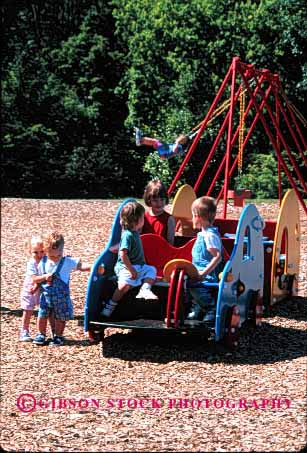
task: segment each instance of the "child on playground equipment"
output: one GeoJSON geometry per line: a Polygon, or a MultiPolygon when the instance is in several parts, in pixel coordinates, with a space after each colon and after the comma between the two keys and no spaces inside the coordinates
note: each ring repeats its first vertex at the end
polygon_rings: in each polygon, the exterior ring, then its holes
{"type": "Polygon", "coordinates": [[[147,184],[144,193],[144,202],[149,207],[149,211],[145,212],[143,230],[142,228],[142,233],[152,233],[157,234],[165,238],[169,243],[173,245],[175,232],[175,218],[165,210],[165,206],[168,204],[169,200],[166,188],[158,178],[155,178],[147,184]]]}
{"type": "Polygon", "coordinates": [[[27,342],[32,341],[29,331],[30,320],[35,306],[39,305],[40,292],[37,284],[33,282],[33,276],[38,276],[38,265],[44,254],[43,245],[43,239],[39,236],[34,236],[26,242],[26,250],[27,254],[30,258],[27,263],[26,274],[20,296],[21,302],[21,308],[23,309],[22,322],[22,327],[19,340],[23,342],[27,342]]]}
{"type": "Polygon", "coordinates": [[[185,150],[192,136],[182,134],[178,136],[173,144],[169,144],[163,143],[159,140],[154,138],[146,137],[143,136],[141,131],[139,128],[135,128],[135,133],[136,145],[139,146],[144,145],[152,147],[158,151],[159,157],[163,159],[172,157],[176,155],[182,154],[185,150]]]}
{"type": "Polygon", "coordinates": [[[210,197],[204,196],[195,200],[192,205],[193,228],[202,229],[197,235],[197,238],[192,250],[192,261],[199,272],[198,281],[189,283],[189,291],[194,301],[191,311],[188,315],[188,319],[197,320],[200,316],[206,314],[203,318],[203,322],[212,322],[215,318],[215,301],[211,293],[209,288],[203,284],[207,282],[218,282],[218,265],[222,258],[222,245],[220,236],[216,227],[212,227],[216,214],[217,207],[215,200],[210,197]]]}
{"type": "Polygon", "coordinates": [[[101,314],[106,317],[110,317],[112,313],[126,292],[132,288],[142,284],[136,298],[143,298],[149,300],[155,300],[159,298],[151,291],[151,287],[156,278],[156,271],[155,267],[147,265],[145,261],[142,243],[140,237],[140,232],[144,224],[144,217],[145,209],[139,202],[128,202],[122,209],[120,215],[120,222],[123,230],[119,247],[118,259],[114,269],[118,279],[118,286],[110,300],[106,301],[101,314]]]}
{"type": "Polygon", "coordinates": [[[79,258],[75,259],[69,256],[63,256],[64,244],[64,238],[61,234],[54,232],[47,236],[44,242],[44,250],[47,254],[41,260],[38,266],[38,276],[33,277],[33,281],[41,286],[40,305],[37,322],[38,333],[33,341],[34,344],[40,345],[44,345],[46,341],[46,337],[47,319],[54,318],[54,326],[53,339],[50,344],[54,346],[61,346],[64,342],[63,334],[67,320],[73,319],[73,306],[70,297],[70,290],[69,286],[70,274],[73,270],[89,271],[91,267],[89,264],[83,264],[79,258]]]}

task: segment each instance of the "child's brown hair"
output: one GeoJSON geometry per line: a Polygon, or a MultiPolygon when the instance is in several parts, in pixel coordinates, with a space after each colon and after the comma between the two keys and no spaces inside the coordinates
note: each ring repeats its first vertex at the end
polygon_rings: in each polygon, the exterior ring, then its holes
{"type": "Polygon", "coordinates": [[[214,221],[216,214],[217,208],[216,201],[214,198],[206,196],[202,196],[204,197],[197,198],[192,204],[191,208],[193,213],[198,215],[200,217],[205,220],[208,220],[211,225],[214,221]]]}
{"type": "Polygon", "coordinates": [[[44,238],[44,249],[46,253],[49,250],[63,248],[64,246],[64,239],[63,235],[57,232],[53,232],[44,238]]]}
{"type": "Polygon", "coordinates": [[[168,194],[166,189],[163,183],[157,178],[155,178],[147,184],[147,185],[144,192],[144,201],[147,206],[151,207],[151,200],[156,198],[160,198],[165,200],[165,204],[168,204],[169,200],[168,194]]]}
{"type": "Polygon", "coordinates": [[[145,210],[144,206],[137,202],[128,202],[122,209],[120,215],[120,222],[122,226],[123,229],[132,229],[138,222],[145,212],[145,210]]]}

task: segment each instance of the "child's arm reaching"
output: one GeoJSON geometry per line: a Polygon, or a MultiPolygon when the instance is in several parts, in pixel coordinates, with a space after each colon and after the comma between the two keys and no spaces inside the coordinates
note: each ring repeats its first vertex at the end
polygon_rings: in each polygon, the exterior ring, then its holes
{"type": "Polygon", "coordinates": [[[52,282],[52,278],[53,274],[51,273],[46,273],[42,275],[33,275],[32,278],[33,284],[39,284],[45,282],[52,282]]]}
{"type": "Polygon", "coordinates": [[[199,280],[203,280],[204,277],[212,272],[219,263],[221,259],[221,251],[215,248],[208,248],[209,253],[213,256],[213,257],[209,263],[206,267],[206,268],[199,272],[199,280]]]}
{"type": "Polygon", "coordinates": [[[77,270],[82,271],[90,271],[92,266],[90,264],[86,263],[82,263],[82,261],[80,260],[77,266],[77,270]]]}

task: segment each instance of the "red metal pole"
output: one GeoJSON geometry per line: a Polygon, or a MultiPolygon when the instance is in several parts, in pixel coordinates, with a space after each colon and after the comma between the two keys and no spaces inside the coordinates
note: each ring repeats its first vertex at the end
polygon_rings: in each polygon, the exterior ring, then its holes
{"type": "Polygon", "coordinates": [[[182,270],[177,270],[179,271],[179,275],[177,285],[175,301],[174,308],[174,326],[176,329],[179,325],[179,319],[178,319],[180,308],[180,304],[182,297],[183,288],[184,284],[184,279],[185,273],[184,269],[180,269],[182,270]]]}
{"type": "Polygon", "coordinates": [[[279,103],[279,107],[283,115],[290,132],[293,139],[302,158],[304,162],[305,166],[307,166],[307,159],[302,151],[301,147],[299,143],[292,127],[287,116],[286,112],[283,107],[278,97],[278,92],[275,90],[274,90],[276,98],[277,98],[279,103]]]}
{"type": "MultiPolygon", "coordinates": [[[[206,194],[208,196],[210,196],[211,192],[212,191],[215,184],[218,178],[221,173],[225,163],[226,159],[226,154],[224,154],[224,156],[214,177],[206,194]]],[[[216,201],[218,204],[219,199],[217,199],[216,201]]],[[[223,188],[220,190],[223,191],[223,188]]]]}
{"type": "MultiPolygon", "coordinates": [[[[244,140],[243,145],[243,147],[245,147],[250,137],[257,122],[259,118],[259,114],[257,112],[255,116],[255,117],[244,140]]],[[[232,175],[238,161],[238,157],[237,155],[230,170],[230,176],[232,175]]],[[[272,88],[270,84],[266,92],[266,98],[267,100],[269,96],[272,88]]],[[[216,198],[217,202],[218,203],[221,198],[223,192],[223,188],[222,188],[219,193],[218,197],[216,198]]],[[[250,109],[252,105],[252,100],[250,100],[248,106],[246,110],[246,115],[250,109]]],[[[236,139],[239,131],[238,127],[237,130],[233,138],[234,143],[236,139]]],[[[260,107],[261,112],[264,106],[264,102],[263,100],[260,106],[260,107]]],[[[256,94],[256,90],[255,88],[254,94],[256,94]]],[[[224,162],[225,157],[225,155],[223,160],[224,162]]]]}
{"type": "MultiPolygon", "coordinates": [[[[282,193],[281,174],[281,168],[279,159],[277,160],[278,176],[278,190],[279,206],[281,206],[282,197],[282,193]]],[[[274,88],[275,100],[276,120],[277,120],[278,128],[280,125],[280,112],[279,105],[277,101],[277,94],[275,89],[274,88]]],[[[280,141],[277,133],[276,135],[276,144],[278,148],[278,149],[280,153],[280,141]]]]}
{"type": "MultiPolygon", "coordinates": [[[[287,152],[289,158],[292,164],[292,165],[296,172],[298,178],[304,189],[306,194],[307,194],[307,186],[301,175],[300,171],[297,165],[295,160],[292,155],[291,151],[278,125],[270,107],[266,102],[266,107],[277,133],[279,138],[287,152]]],[[[278,98],[276,98],[276,102],[278,103],[278,107],[280,107],[280,103],[278,98]]],[[[261,89],[259,91],[262,97],[264,96],[264,95],[261,89]]]]}
{"type": "Polygon", "coordinates": [[[265,130],[274,148],[277,155],[280,160],[282,167],[286,174],[292,186],[295,191],[298,198],[307,216],[307,208],[301,195],[296,186],[295,182],[292,177],[283,158],[276,145],[274,138],[269,129],[266,121],[262,114],[256,101],[248,85],[248,82],[240,69],[238,69],[243,79],[248,91],[251,98],[262,123],[265,130]]]}
{"type": "MultiPolygon", "coordinates": [[[[208,197],[209,196],[221,172],[225,162],[226,158],[226,154],[225,154],[220,165],[216,174],[207,192],[208,197]]],[[[256,123],[256,121],[254,120],[244,140],[243,147],[244,148],[245,147],[247,142],[256,123]]],[[[237,138],[239,133],[240,127],[238,126],[232,140],[231,146],[233,146],[237,138]]],[[[249,101],[249,103],[244,113],[244,122],[246,118],[252,105],[252,101],[249,101]]],[[[231,176],[238,160],[238,158],[236,158],[234,163],[230,171],[230,176],[231,176]]],[[[220,200],[223,189],[222,189],[219,194],[218,199],[217,197],[217,202],[220,200]]],[[[259,88],[257,86],[254,91],[254,95],[256,95],[259,88]]],[[[271,87],[269,87],[266,96],[268,96],[271,89],[271,87]]],[[[262,81],[263,77],[260,78],[260,83],[262,83],[262,81]]],[[[241,85],[237,93],[239,94],[241,87],[241,85]]],[[[227,119],[226,117],[225,120],[227,119]]]]}
{"type": "MultiPolygon", "coordinates": [[[[223,122],[221,127],[208,155],[204,165],[202,169],[194,186],[194,190],[196,193],[209,165],[212,157],[218,145],[222,135],[223,134],[228,122],[230,112],[228,111],[223,122]]],[[[240,86],[237,91],[235,97],[235,102],[236,102],[239,96],[241,88],[241,86],[240,86]]],[[[217,178],[215,176],[215,182],[217,178]]],[[[208,191],[207,194],[208,196],[208,191]]]]}
{"type": "Polygon", "coordinates": [[[204,165],[200,173],[194,186],[194,190],[196,193],[205,173],[208,167],[212,157],[224,132],[228,122],[229,118],[229,112],[228,112],[224,120],[216,138],[208,155],[204,165]]]}
{"type": "Polygon", "coordinates": [[[166,311],[166,326],[167,328],[171,327],[171,311],[173,304],[175,293],[176,290],[178,277],[177,268],[173,270],[171,274],[170,283],[168,291],[168,297],[166,311]]]}
{"type": "Polygon", "coordinates": [[[284,91],[280,85],[279,87],[281,92],[286,102],[287,107],[290,113],[290,115],[296,127],[298,134],[300,137],[303,144],[303,148],[306,150],[307,149],[307,145],[305,141],[302,133],[294,115],[291,108],[290,109],[290,104],[284,91]]]}
{"type": "Polygon", "coordinates": [[[231,65],[221,86],[210,108],[200,129],[194,140],[179,169],[173,181],[168,190],[168,196],[172,193],[187,163],[192,155],[201,136],[220,98],[231,75],[232,65],[231,65]]]}
{"type": "Polygon", "coordinates": [[[232,130],[233,116],[234,108],[235,86],[236,82],[237,64],[239,61],[239,57],[234,57],[232,63],[232,75],[231,94],[230,111],[229,115],[228,132],[227,141],[226,156],[225,169],[224,192],[224,199],[223,214],[223,218],[226,219],[227,217],[227,196],[228,188],[229,172],[230,156],[231,150],[232,130]]]}

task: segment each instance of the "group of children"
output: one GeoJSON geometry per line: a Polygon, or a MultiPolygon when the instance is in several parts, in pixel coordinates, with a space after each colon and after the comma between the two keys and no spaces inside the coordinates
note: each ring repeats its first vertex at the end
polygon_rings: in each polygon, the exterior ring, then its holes
{"type": "Polygon", "coordinates": [[[39,305],[37,324],[37,335],[33,338],[33,343],[39,345],[44,345],[47,341],[46,335],[47,325],[47,321],[49,320],[52,336],[50,345],[55,346],[61,346],[64,342],[63,334],[67,320],[73,319],[73,307],[70,295],[69,282],[71,272],[75,270],[88,271],[92,268],[89,264],[83,264],[80,259],[75,259],[69,256],[64,256],[64,236],[54,231],[43,239],[39,236],[34,236],[27,242],[26,247],[29,257],[23,286],[21,292],[21,306],[23,310],[22,323],[22,329],[20,335],[20,341],[27,342],[32,341],[29,330],[31,316],[35,307],[39,305]]]}
{"type": "MultiPolygon", "coordinates": [[[[38,345],[46,344],[47,321],[49,320],[52,336],[50,345],[59,346],[64,343],[63,335],[66,322],[73,318],[73,307],[70,297],[69,281],[71,272],[75,270],[89,271],[91,266],[68,256],[64,256],[64,237],[56,231],[45,238],[34,236],[27,244],[27,251],[30,257],[21,294],[21,306],[23,311],[20,341],[32,341],[29,331],[30,320],[35,306],[39,305],[37,324],[37,333],[32,342],[38,345]]],[[[122,298],[132,287],[142,286],[136,297],[146,299],[158,299],[152,291],[152,286],[156,279],[156,268],[146,264],[140,234],[145,233],[154,233],[163,237],[173,246],[175,233],[175,218],[164,209],[169,201],[166,189],[160,180],[154,179],[145,187],[144,200],[147,210],[138,202],[129,202],[123,208],[120,214],[122,233],[120,244],[110,251],[118,253],[118,258],[114,270],[118,278],[118,285],[110,300],[105,301],[101,315],[109,318],[122,298]]],[[[216,203],[212,197],[201,197],[194,201],[192,208],[193,228],[201,230],[198,234],[192,252],[192,261],[198,271],[198,278],[189,283],[189,290],[193,300],[192,307],[187,319],[198,320],[202,318],[205,323],[215,320],[214,300],[205,282],[218,282],[217,267],[221,259],[222,244],[219,234],[213,224],[216,213],[216,203]]],[[[165,144],[154,138],[144,137],[139,129],[135,128],[136,146],[145,145],[155,148],[161,158],[169,158],[184,151],[193,136],[180,135],[173,144],[165,144]]]]}
{"type": "MultiPolygon", "coordinates": [[[[129,202],[123,208],[120,214],[120,220],[122,228],[122,234],[120,243],[116,250],[118,254],[118,259],[114,269],[118,280],[118,286],[111,299],[105,302],[101,314],[105,317],[110,317],[119,302],[129,289],[142,285],[136,298],[157,299],[151,288],[156,278],[156,267],[146,265],[140,234],[145,233],[154,233],[162,236],[173,245],[175,232],[175,218],[165,211],[165,207],[168,202],[167,192],[161,181],[153,180],[147,186],[144,193],[144,200],[149,209],[147,213],[141,204],[137,202],[129,202]]],[[[193,228],[200,230],[192,250],[192,261],[198,271],[198,276],[189,285],[189,291],[193,300],[191,311],[188,315],[189,320],[200,320],[200,318],[205,322],[212,322],[215,318],[215,301],[205,282],[218,282],[218,265],[222,258],[222,243],[217,228],[213,227],[217,207],[214,198],[204,196],[195,200],[192,205],[193,228]]]]}

